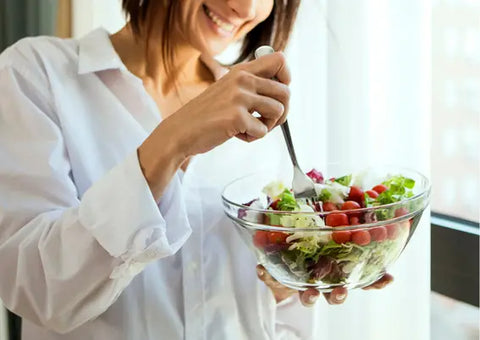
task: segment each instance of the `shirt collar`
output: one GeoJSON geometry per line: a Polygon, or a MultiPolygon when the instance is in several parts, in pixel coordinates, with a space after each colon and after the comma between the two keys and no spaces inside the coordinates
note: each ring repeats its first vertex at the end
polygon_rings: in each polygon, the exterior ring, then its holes
{"type": "MultiPolygon", "coordinates": [[[[97,72],[106,70],[119,69],[127,69],[113,47],[108,32],[103,28],[98,28],[79,39],[79,51],[78,74],[84,74],[97,72]]],[[[219,62],[210,57],[202,56],[202,60],[205,64],[212,72],[216,81],[222,77],[228,72],[227,68],[222,66],[219,62]]]]}
{"type": "Polygon", "coordinates": [[[118,55],[114,49],[109,37],[109,33],[103,28],[98,28],[83,37],[79,39],[79,51],[78,74],[84,74],[113,69],[123,69],[125,67],[118,55]]]}

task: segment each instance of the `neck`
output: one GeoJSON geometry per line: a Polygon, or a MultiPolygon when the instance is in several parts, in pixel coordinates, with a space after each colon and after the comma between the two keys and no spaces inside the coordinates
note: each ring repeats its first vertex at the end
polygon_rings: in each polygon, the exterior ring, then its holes
{"type": "Polygon", "coordinates": [[[164,44],[161,30],[152,33],[148,39],[141,35],[136,39],[129,24],[123,28],[111,36],[113,46],[127,68],[135,75],[164,95],[166,95],[176,90],[176,86],[190,85],[199,83],[212,78],[212,76],[200,59],[200,52],[176,37],[174,48],[174,57],[169,64],[164,58],[162,48],[164,44]]]}

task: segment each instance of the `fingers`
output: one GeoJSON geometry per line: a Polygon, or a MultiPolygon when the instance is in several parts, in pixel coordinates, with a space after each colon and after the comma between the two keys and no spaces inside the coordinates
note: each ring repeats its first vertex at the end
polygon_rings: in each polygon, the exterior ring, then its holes
{"type": "Polygon", "coordinates": [[[261,116],[260,120],[266,125],[269,131],[275,127],[283,115],[285,109],[284,105],[280,102],[272,98],[258,95],[252,95],[252,103],[250,106],[250,112],[258,112],[261,116]]]}
{"type": "Polygon", "coordinates": [[[310,288],[305,291],[301,291],[299,292],[300,298],[301,303],[305,306],[308,307],[312,307],[318,299],[318,298],[320,294],[318,290],[311,288],[310,288]]]}
{"type": "Polygon", "coordinates": [[[276,100],[282,104],[284,108],[283,112],[279,119],[278,118],[275,125],[279,125],[285,122],[289,109],[290,94],[290,90],[288,86],[277,81],[273,80],[256,77],[256,82],[255,84],[256,88],[256,92],[260,95],[272,98],[276,100]]]}
{"type": "MultiPolygon", "coordinates": [[[[269,131],[286,120],[289,105],[290,93],[288,86],[276,80],[260,76],[268,73],[260,73],[260,75],[254,73],[245,66],[241,65],[230,72],[230,78],[233,82],[232,86],[234,86],[237,90],[237,97],[233,100],[236,100],[243,104],[247,104],[247,108],[250,113],[256,111],[262,116],[261,120],[267,127],[269,131]],[[242,89],[239,93],[238,89],[242,89]]],[[[283,75],[284,81],[289,82],[289,75],[283,75]]],[[[266,56],[261,59],[269,57],[270,56],[266,56]]]]}
{"type": "Polygon", "coordinates": [[[264,137],[268,133],[268,129],[266,125],[259,119],[254,117],[250,114],[243,114],[243,128],[240,129],[240,133],[246,135],[246,141],[252,141],[264,137]]]}
{"type": "Polygon", "coordinates": [[[257,274],[258,278],[266,284],[269,288],[274,289],[280,289],[284,288],[289,290],[290,288],[284,286],[273,278],[268,272],[262,265],[257,265],[256,270],[257,268],[257,274]]]}
{"type": "Polygon", "coordinates": [[[324,296],[327,302],[332,305],[336,305],[341,304],[346,300],[348,293],[347,289],[343,287],[336,287],[329,293],[324,293],[324,296]]]}
{"type": "Polygon", "coordinates": [[[389,284],[394,280],[393,276],[387,273],[388,274],[386,274],[378,280],[372,284],[368,286],[363,288],[365,290],[377,289],[381,289],[388,285],[389,284]]]}
{"type": "Polygon", "coordinates": [[[263,56],[257,59],[244,64],[238,66],[239,69],[243,69],[248,71],[258,76],[269,79],[275,78],[279,81],[284,84],[290,84],[291,80],[291,76],[286,61],[284,54],[280,52],[276,52],[271,54],[263,56]]]}
{"type": "Polygon", "coordinates": [[[265,284],[272,292],[274,296],[277,303],[280,302],[296,293],[296,290],[287,287],[283,285],[274,279],[265,269],[262,265],[257,265],[256,269],[258,278],[265,283],[265,284]]]}

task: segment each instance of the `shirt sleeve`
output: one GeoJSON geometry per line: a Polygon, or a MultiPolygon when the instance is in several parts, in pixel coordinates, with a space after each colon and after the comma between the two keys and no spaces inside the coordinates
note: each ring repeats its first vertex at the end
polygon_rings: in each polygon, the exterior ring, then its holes
{"type": "Polygon", "coordinates": [[[134,277],[150,262],[172,255],[181,248],[191,233],[187,218],[178,177],[173,178],[158,205],[155,201],[140,168],[136,152],[130,154],[89,188],[80,199],[71,175],[71,170],[60,127],[55,121],[54,112],[48,93],[48,82],[38,76],[0,63],[0,297],[6,307],[21,316],[60,333],[65,333],[100,315],[113,303],[134,277]]]}

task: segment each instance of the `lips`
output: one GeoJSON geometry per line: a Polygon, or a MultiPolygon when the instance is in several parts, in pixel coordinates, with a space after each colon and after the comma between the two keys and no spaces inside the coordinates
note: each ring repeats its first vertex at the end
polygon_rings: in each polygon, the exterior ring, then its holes
{"type": "Polygon", "coordinates": [[[206,14],[211,20],[214,24],[222,30],[229,33],[232,33],[236,27],[236,26],[228,22],[223,19],[218,15],[211,10],[205,5],[203,5],[203,8],[206,14]]]}

